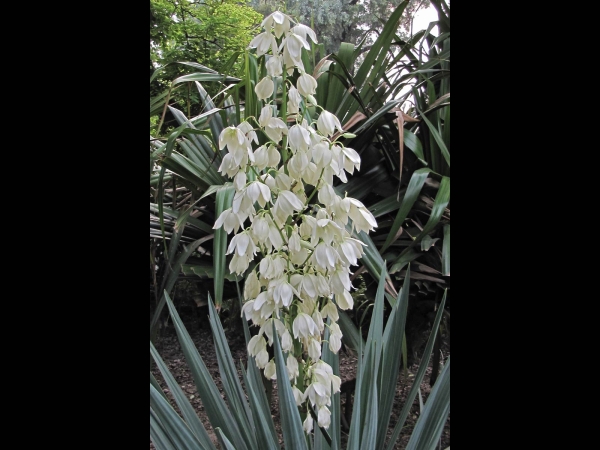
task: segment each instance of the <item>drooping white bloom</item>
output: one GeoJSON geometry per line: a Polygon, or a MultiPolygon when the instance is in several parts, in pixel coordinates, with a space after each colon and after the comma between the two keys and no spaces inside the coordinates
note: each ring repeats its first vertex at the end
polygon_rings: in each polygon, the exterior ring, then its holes
{"type": "Polygon", "coordinates": [[[264,29],[270,30],[273,26],[275,29],[275,35],[279,38],[285,32],[289,31],[290,27],[291,18],[285,14],[279,11],[275,11],[264,19],[261,25],[264,29]]]}
{"type": "Polygon", "coordinates": [[[291,335],[287,329],[288,328],[286,328],[281,337],[281,342],[282,350],[286,352],[292,351],[293,347],[293,343],[291,335]]]}
{"type": "Polygon", "coordinates": [[[272,380],[276,380],[277,379],[276,372],[276,367],[274,359],[271,359],[266,365],[264,369],[264,374],[265,378],[272,380]]]}
{"type": "Polygon", "coordinates": [[[297,66],[298,61],[302,62],[301,61],[301,52],[303,47],[308,50],[310,50],[310,46],[306,40],[301,36],[297,34],[291,33],[282,41],[279,50],[286,49],[290,57],[294,62],[297,66]]]}
{"type": "Polygon", "coordinates": [[[313,428],[313,420],[311,416],[309,415],[307,415],[307,416],[303,423],[303,428],[305,432],[307,435],[311,433],[313,428]]]}
{"type": "Polygon", "coordinates": [[[238,125],[237,128],[241,130],[244,134],[246,138],[247,142],[247,148],[251,148],[252,141],[253,141],[257,144],[259,143],[257,134],[256,133],[253,128],[247,121],[244,121],[238,125]]]}
{"type": "Polygon", "coordinates": [[[260,206],[264,208],[266,203],[271,201],[271,192],[269,187],[265,184],[259,181],[255,181],[250,183],[247,187],[245,191],[252,201],[253,202],[258,202],[260,206]]]}
{"type": "Polygon", "coordinates": [[[272,77],[277,77],[282,75],[283,71],[282,64],[282,60],[281,56],[273,55],[267,61],[265,65],[266,66],[267,74],[272,77]]]}
{"type": "Polygon", "coordinates": [[[219,146],[222,150],[226,145],[230,154],[232,154],[236,164],[240,165],[245,155],[246,159],[248,155],[246,136],[241,129],[231,126],[233,127],[227,127],[223,129],[219,136],[219,146]]]}
{"type": "Polygon", "coordinates": [[[323,110],[319,116],[317,123],[317,127],[320,132],[328,137],[332,136],[335,132],[336,127],[339,131],[343,131],[339,119],[333,114],[325,110],[323,110]]]}
{"type": "Polygon", "coordinates": [[[229,208],[223,211],[215,223],[212,229],[219,229],[222,225],[228,234],[232,231],[235,230],[236,233],[241,226],[244,220],[241,220],[240,216],[232,211],[232,208],[229,208]]]}
{"type": "Polygon", "coordinates": [[[288,216],[292,215],[294,211],[300,211],[304,209],[304,205],[297,195],[290,191],[282,190],[279,194],[272,211],[275,217],[279,219],[281,223],[285,222],[288,216]]]}
{"type": "Polygon", "coordinates": [[[342,156],[343,162],[342,164],[347,173],[353,174],[354,169],[360,170],[360,166],[361,160],[359,155],[354,149],[343,147],[342,150],[342,156]]]}
{"type": "Polygon", "coordinates": [[[338,352],[341,347],[341,343],[342,333],[338,324],[334,322],[330,326],[329,346],[331,351],[335,354],[338,352]]]}
{"type": "Polygon", "coordinates": [[[291,29],[292,32],[306,40],[307,35],[309,36],[311,40],[315,43],[317,43],[317,38],[315,32],[309,27],[305,25],[301,24],[298,24],[291,29]]]}
{"type": "Polygon", "coordinates": [[[338,259],[340,257],[332,246],[324,242],[320,242],[315,248],[315,250],[311,258],[311,262],[319,268],[323,270],[330,270],[334,269],[338,259]]]}
{"type": "Polygon", "coordinates": [[[275,55],[277,52],[277,43],[274,36],[270,32],[269,30],[258,35],[251,40],[249,47],[256,48],[257,50],[257,56],[260,56],[268,52],[270,47],[275,55]]]}
{"type": "Polygon", "coordinates": [[[347,197],[350,202],[350,209],[348,213],[353,222],[352,227],[358,231],[363,231],[367,232],[373,230],[377,227],[377,223],[374,217],[370,211],[359,201],[355,199],[347,197]]]}
{"type": "Polygon", "coordinates": [[[302,101],[302,98],[298,90],[293,86],[291,86],[288,92],[288,97],[287,110],[289,114],[295,114],[299,112],[299,108],[302,101]]]}
{"type": "Polygon", "coordinates": [[[316,94],[317,82],[312,76],[306,73],[299,76],[296,84],[298,90],[303,96],[314,95],[316,94]]]}
{"type": "Polygon", "coordinates": [[[313,338],[309,338],[308,341],[308,349],[307,349],[309,357],[311,358],[313,362],[318,362],[321,356],[321,344],[317,340],[313,338]]]}
{"type": "Polygon", "coordinates": [[[304,401],[305,401],[305,397],[303,393],[298,389],[296,385],[294,385],[293,387],[292,385],[292,390],[296,404],[297,406],[301,406],[304,401]]]}
{"type": "Polygon", "coordinates": [[[271,78],[267,76],[262,79],[255,87],[255,92],[259,100],[263,100],[269,98],[273,94],[274,90],[274,84],[271,78]]]}
{"type": "Polygon", "coordinates": [[[308,314],[304,313],[300,313],[293,321],[293,334],[296,339],[300,338],[304,338],[313,337],[317,335],[318,331],[317,327],[312,318],[308,314]]]}
{"type": "Polygon", "coordinates": [[[294,152],[300,150],[307,152],[309,148],[310,143],[310,136],[309,132],[306,127],[299,124],[296,124],[291,127],[288,132],[288,142],[290,147],[294,152]]]}
{"type": "Polygon", "coordinates": [[[343,310],[352,309],[353,307],[353,299],[351,295],[348,291],[344,291],[341,295],[337,295],[335,296],[338,307],[343,310]]]}
{"type": "Polygon", "coordinates": [[[290,353],[287,358],[286,361],[286,366],[289,380],[294,382],[294,384],[296,379],[299,375],[299,368],[297,359],[290,353]]]}
{"type": "Polygon", "coordinates": [[[318,423],[320,427],[327,428],[330,426],[331,420],[330,418],[331,414],[330,410],[325,406],[319,408],[318,415],[318,423]]]}
{"type": "Polygon", "coordinates": [[[352,287],[349,277],[349,271],[345,268],[340,266],[335,268],[331,273],[330,284],[332,292],[337,295],[342,295],[344,291],[349,291],[352,287]]]}
{"type": "Polygon", "coordinates": [[[293,300],[294,290],[284,277],[279,279],[274,280],[273,284],[275,287],[273,293],[273,298],[279,307],[282,305],[288,308],[293,300]]]}
{"type": "Polygon", "coordinates": [[[258,278],[255,271],[251,271],[249,275],[246,278],[244,289],[244,299],[246,300],[250,299],[254,299],[259,295],[260,291],[260,286],[258,278]]]}
{"type": "Polygon", "coordinates": [[[338,310],[336,305],[332,302],[328,301],[326,305],[322,308],[321,313],[321,314],[324,320],[328,317],[330,317],[333,322],[337,322],[339,318],[338,310]]]}

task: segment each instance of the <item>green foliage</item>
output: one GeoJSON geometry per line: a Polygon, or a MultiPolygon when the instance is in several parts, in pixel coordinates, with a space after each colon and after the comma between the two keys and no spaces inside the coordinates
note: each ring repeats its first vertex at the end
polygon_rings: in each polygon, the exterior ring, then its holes
{"type": "MultiPolygon", "coordinates": [[[[354,0],[304,0],[299,2],[291,0],[251,0],[251,5],[262,14],[267,15],[276,10],[284,11],[299,20],[299,22],[311,26],[324,44],[327,53],[337,53],[342,42],[357,44],[363,37],[367,38],[368,43],[372,43],[377,34],[371,31],[380,31],[394,10],[404,0],[368,0],[361,2],[354,0]]],[[[407,33],[411,31],[412,18],[416,12],[429,6],[430,0],[410,0],[399,22],[399,26],[403,33],[407,33]]]]}
{"type": "MultiPolygon", "coordinates": [[[[224,394],[221,394],[174,307],[169,295],[165,292],[166,301],[181,346],[206,412],[223,448],[258,450],[279,450],[279,440],[259,372],[253,357],[249,357],[246,367],[240,367],[245,389],[242,385],[215,308],[209,301],[210,321],[224,394]]],[[[367,341],[358,354],[359,366],[350,429],[346,448],[359,450],[393,449],[407,418],[424,376],[426,364],[417,373],[390,438],[386,438],[393,405],[393,396],[388,394],[395,390],[399,374],[400,356],[398,349],[402,341],[409,296],[409,274],[395,301],[390,316],[385,323],[383,317],[385,274],[383,272],[377,291],[374,317],[370,326],[367,341]]],[[[150,436],[157,450],[172,449],[211,449],[215,448],[187,399],[151,342],[150,352],[181,413],[177,413],[162,392],[156,379],[150,373],[150,436]]],[[[284,448],[294,449],[311,448],[326,450],[341,449],[341,412],[338,393],[333,399],[330,431],[318,428],[306,438],[302,429],[302,422],[288,381],[278,380],[279,407],[284,448]]],[[[450,409],[450,360],[448,359],[424,406],[423,411],[412,432],[408,447],[414,450],[435,450],[450,409]]],[[[444,297],[423,357],[425,361],[429,360],[443,311],[444,297]]],[[[275,356],[279,373],[286,373],[279,336],[274,329],[275,356]]],[[[338,355],[325,352],[324,356],[339,376],[338,355]]],[[[250,338],[248,326],[244,320],[244,332],[247,345],[250,338]]]]}
{"type": "MultiPolygon", "coordinates": [[[[153,78],[150,89],[152,98],[166,94],[172,80],[191,71],[189,65],[179,63],[190,62],[209,67],[216,73],[225,73],[234,77],[242,74],[242,56],[249,42],[255,34],[255,29],[262,20],[262,15],[254,11],[245,0],[192,0],[181,2],[170,0],[150,0],[150,74],[153,78]]],[[[170,94],[171,105],[175,102],[189,117],[199,114],[197,107],[200,100],[198,93],[192,84],[186,84],[170,94]]],[[[209,94],[214,97],[223,88],[222,84],[212,83],[206,86],[209,94]]],[[[173,126],[172,117],[168,116],[169,125],[173,126]]],[[[151,119],[162,112],[151,113],[151,119]]],[[[157,128],[151,127],[153,135],[157,128]]]]}

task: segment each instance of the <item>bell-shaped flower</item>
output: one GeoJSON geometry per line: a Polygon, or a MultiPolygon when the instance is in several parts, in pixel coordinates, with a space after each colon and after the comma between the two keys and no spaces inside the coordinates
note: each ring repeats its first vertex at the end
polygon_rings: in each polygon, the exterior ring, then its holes
{"type": "Polygon", "coordinates": [[[290,353],[287,358],[286,361],[286,366],[289,380],[293,382],[295,385],[295,381],[299,374],[299,368],[297,359],[290,353]]]}
{"type": "Polygon", "coordinates": [[[245,121],[241,123],[236,127],[239,129],[243,132],[246,138],[247,142],[247,148],[252,146],[251,145],[252,141],[253,141],[257,144],[259,144],[258,137],[252,126],[246,121],[245,121]]]}
{"type": "Polygon", "coordinates": [[[305,70],[301,57],[296,59],[292,57],[289,51],[287,46],[284,46],[282,55],[283,57],[283,62],[286,68],[286,71],[289,76],[293,75],[295,66],[300,72],[305,70]]]}
{"type": "Polygon", "coordinates": [[[308,347],[307,351],[309,356],[313,362],[316,362],[320,360],[321,354],[321,343],[317,341],[317,340],[313,338],[309,338],[308,341],[308,347]]]}
{"type": "Polygon", "coordinates": [[[351,295],[348,291],[344,291],[341,295],[337,295],[335,296],[337,304],[340,309],[345,310],[352,309],[353,307],[353,299],[351,295]]]}
{"type": "Polygon", "coordinates": [[[249,184],[246,189],[246,193],[250,198],[254,202],[258,202],[261,207],[264,208],[266,203],[271,201],[271,192],[269,187],[265,184],[259,181],[254,181],[249,184]]]}
{"type": "Polygon", "coordinates": [[[276,77],[281,76],[283,72],[282,63],[282,57],[278,55],[274,55],[269,57],[265,65],[266,66],[267,74],[272,77],[276,77]]]}
{"type": "Polygon", "coordinates": [[[291,127],[288,132],[288,142],[290,147],[294,152],[300,150],[308,153],[309,146],[311,142],[310,139],[310,134],[306,127],[299,124],[296,124],[291,127]]]}
{"type": "Polygon", "coordinates": [[[282,334],[281,338],[281,342],[282,350],[285,352],[290,352],[293,348],[293,342],[292,337],[288,330],[286,329],[282,334]]]}
{"type": "Polygon", "coordinates": [[[257,276],[255,271],[253,269],[246,278],[244,286],[244,300],[255,299],[259,295],[260,291],[260,284],[257,276]]]}
{"type": "Polygon", "coordinates": [[[228,153],[224,156],[218,171],[223,175],[228,174],[226,175],[230,177],[234,177],[240,169],[240,165],[236,163],[233,154],[228,153]]]}
{"type": "Polygon", "coordinates": [[[361,160],[359,154],[355,150],[350,148],[344,147],[342,150],[343,166],[347,173],[353,174],[354,169],[360,170],[361,160]]]}
{"type": "Polygon", "coordinates": [[[244,157],[248,158],[248,146],[244,132],[236,127],[225,127],[219,136],[219,146],[221,150],[227,146],[229,153],[233,155],[235,162],[239,167],[244,157]]]}
{"type": "Polygon", "coordinates": [[[273,54],[277,54],[277,43],[274,37],[269,30],[258,35],[251,40],[249,47],[257,49],[257,56],[260,56],[268,52],[271,47],[273,54]]]}
{"type": "Polygon", "coordinates": [[[239,275],[243,274],[249,266],[251,259],[246,256],[247,255],[242,255],[234,254],[231,260],[229,265],[229,269],[230,273],[235,273],[239,275]]]}
{"type": "Polygon", "coordinates": [[[316,95],[317,82],[312,76],[306,73],[304,73],[298,77],[297,83],[297,88],[301,95],[305,96],[312,95],[316,95]]]}
{"type": "Polygon", "coordinates": [[[315,32],[309,27],[305,25],[301,24],[298,24],[291,29],[292,32],[306,40],[306,37],[309,36],[311,40],[315,43],[317,43],[317,38],[315,32]]]}
{"type": "Polygon", "coordinates": [[[321,314],[324,320],[325,319],[329,317],[333,322],[337,322],[339,318],[338,310],[336,305],[331,301],[328,301],[326,305],[322,308],[321,313],[321,314]]]}
{"type": "Polygon", "coordinates": [[[291,86],[288,92],[288,97],[287,110],[288,114],[295,114],[299,112],[299,108],[302,101],[302,98],[298,90],[293,86],[291,86]]]}
{"type": "Polygon", "coordinates": [[[259,100],[263,100],[269,98],[273,94],[274,90],[274,84],[271,78],[267,76],[262,79],[255,87],[255,92],[259,100]]]}
{"type": "Polygon", "coordinates": [[[305,206],[297,196],[293,192],[285,190],[280,191],[277,199],[273,208],[273,214],[278,217],[281,223],[285,222],[288,216],[292,216],[294,211],[299,211],[304,210],[305,206]]]}
{"type": "Polygon", "coordinates": [[[318,422],[319,426],[328,429],[330,425],[331,421],[331,413],[329,409],[325,406],[324,406],[320,408],[319,407],[318,416],[318,422]]]}
{"type": "Polygon", "coordinates": [[[324,242],[320,242],[316,247],[310,260],[321,270],[330,270],[334,269],[338,259],[340,257],[332,246],[324,242]]]}
{"type": "Polygon", "coordinates": [[[338,352],[341,347],[341,343],[342,333],[338,324],[334,322],[329,326],[330,330],[329,341],[329,347],[331,351],[335,354],[338,352]]]}
{"type": "Polygon", "coordinates": [[[285,48],[288,52],[290,56],[293,61],[301,61],[301,53],[303,46],[306,50],[310,50],[310,46],[306,40],[306,39],[299,35],[298,34],[290,33],[282,42],[279,48],[281,50],[285,48]]]}
{"type": "Polygon", "coordinates": [[[338,130],[343,132],[341,124],[338,118],[333,114],[325,110],[323,110],[319,116],[317,123],[317,129],[323,134],[329,137],[335,133],[336,127],[338,130]]]}
{"type": "Polygon", "coordinates": [[[299,390],[295,384],[293,387],[292,385],[292,392],[297,406],[301,406],[304,401],[305,401],[305,397],[303,393],[299,390]]]}
{"type": "Polygon", "coordinates": [[[306,434],[309,436],[313,429],[313,421],[312,417],[308,414],[305,419],[303,423],[303,428],[306,434]]]}
{"type": "Polygon", "coordinates": [[[228,234],[235,229],[236,234],[243,222],[240,216],[232,211],[232,208],[229,208],[223,211],[215,223],[212,229],[219,229],[222,225],[228,234]]]}
{"type": "Polygon", "coordinates": [[[349,273],[347,269],[338,265],[331,273],[330,282],[331,291],[337,295],[342,295],[344,291],[349,291],[352,287],[349,277],[349,273]]]}
{"type": "Polygon", "coordinates": [[[344,237],[338,248],[338,253],[344,262],[348,265],[358,265],[357,260],[363,256],[364,252],[363,247],[366,245],[359,240],[349,237],[344,237]]]}
{"type": "Polygon", "coordinates": [[[317,327],[312,317],[305,313],[301,313],[294,319],[292,327],[294,338],[298,339],[301,338],[316,337],[319,333],[317,327]]]}
{"type": "Polygon", "coordinates": [[[285,278],[281,278],[273,281],[273,283],[275,286],[273,293],[273,298],[277,305],[280,306],[282,305],[286,307],[290,306],[293,299],[295,289],[287,282],[285,278]]]}
{"type": "Polygon", "coordinates": [[[264,369],[264,374],[265,378],[272,380],[276,380],[277,379],[276,374],[276,367],[274,359],[271,359],[266,365],[264,369]]]}
{"type": "Polygon", "coordinates": [[[374,217],[370,211],[359,201],[353,198],[349,198],[350,204],[350,210],[348,214],[353,222],[352,227],[358,231],[363,231],[367,232],[373,230],[377,227],[377,223],[374,217]]]}
{"type": "Polygon", "coordinates": [[[261,26],[267,30],[270,30],[273,26],[275,29],[275,34],[277,38],[281,37],[283,33],[289,31],[290,27],[291,18],[285,14],[279,11],[275,11],[264,19],[261,26]]]}

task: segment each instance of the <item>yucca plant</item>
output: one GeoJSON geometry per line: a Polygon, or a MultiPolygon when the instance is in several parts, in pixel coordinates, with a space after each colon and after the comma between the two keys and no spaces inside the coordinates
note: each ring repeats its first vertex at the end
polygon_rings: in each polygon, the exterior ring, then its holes
{"type": "MultiPolygon", "coordinates": [[[[406,280],[397,297],[393,298],[385,293],[385,272],[379,281],[375,302],[375,307],[366,342],[359,344],[358,365],[355,396],[349,433],[342,440],[340,399],[338,394],[333,395],[331,425],[328,430],[317,428],[310,434],[305,434],[292,389],[286,379],[276,381],[282,436],[278,435],[255,358],[249,356],[247,366],[240,365],[242,380],[238,375],[216,310],[210,301],[210,321],[225,399],[221,394],[166,292],[165,297],[181,346],[206,412],[222,449],[268,450],[281,448],[280,441],[285,449],[394,449],[425,374],[426,364],[422,365],[416,374],[397,422],[390,424],[393,397],[389,393],[395,390],[399,374],[401,346],[408,304],[410,272],[409,268],[406,280]],[[392,305],[390,314],[386,322],[383,315],[385,296],[392,305]],[[393,426],[390,439],[385,439],[389,426],[393,426]]],[[[186,397],[151,341],[150,346],[151,355],[173,397],[174,403],[169,401],[155,377],[150,372],[150,429],[151,439],[157,449],[217,449],[186,397]]],[[[409,440],[407,449],[435,449],[449,413],[450,397],[450,359],[449,357],[426,402],[409,440]]],[[[432,352],[436,331],[443,316],[444,296],[423,356],[424,361],[428,360],[432,352]]],[[[278,373],[285,373],[285,354],[282,350],[280,339],[274,340],[278,373]]],[[[338,374],[338,355],[325,350],[323,357],[338,374]]],[[[250,330],[244,321],[246,343],[250,342],[250,330]]]]}

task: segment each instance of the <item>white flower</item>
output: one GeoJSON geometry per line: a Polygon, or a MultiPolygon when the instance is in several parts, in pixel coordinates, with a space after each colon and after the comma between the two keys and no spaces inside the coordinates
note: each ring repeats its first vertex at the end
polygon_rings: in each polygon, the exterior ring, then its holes
{"type": "Polygon", "coordinates": [[[256,358],[256,363],[257,367],[261,369],[264,368],[267,364],[269,360],[269,356],[267,351],[263,350],[258,353],[255,358],[256,358]]]}
{"type": "Polygon", "coordinates": [[[335,354],[338,352],[341,347],[341,343],[342,333],[338,324],[334,322],[330,325],[329,347],[331,351],[335,354]]]}
{"type": "Polygon", "coordinates": [[[259,143],[257,134],[256,133],[251,125],[246,121],[245,121],[241,123],[236,127],[239,129],[243,132],[246,138],[248,144],[247,148],[251,148],[250,147],[253,140],[257,145],[259,143]]]}
{"type": "Polygon", "coordinates": [[[295,114],[299,112],[299,107],[302,101],[302,98],[298,90],[293,86],[291,86],[288,92],[288,97],[287,110],[289,114],[295,114]]]}
{"type": "Polygon", "coordinates": [[[293,330],[294,338],[305,338],[312,337],[317,335],[318,331],[317,327],[313,320],[308,314],[304,313],[300,313],[293,321],[293,330]]]}
{"type": "Polygon", "coordinates": [[[319,426],[327,429],[330,425],[331,420],[330,419],[331,412],[329,410],[326,406],[322,406],[324,407],[319,408],[318,415],[318,422],[319,426]]]}
{"type": "Polygon", "coordinates": [[[286,352],[287,352],[291,351],[293,347],[293,343],[291,335],[287,329],[283,332],[283,333],[281,337],[281,342],[282,350],[286,352]]]}
{"type": "Polygon", "coordinates": [[[245,172],[240,171],[234,178],[234,182],[233,183],[237,191],[241,191],[243,187],[244,187],[246,183],[247,177],[245,172]]]}
{"type": "Polygon", "coordinates": [[[310,136],[309,132],[306,127],[296,124],[291,127],[288,132],[288,140],[290,148],[294,151],[301,150],[307,152],[309,148],[310,143],[310,136]]]}
{"type": "Polygon", "coordinates": [[[339,259],[339,256],[332,246],[323,242],[322,242],[317,245],[313,254],[311,257],[311,261],[319,268],[323,270],[330,270],[334,269],[338,259],[339,259]]]}
{"type": "Polygon", "coordinates": [[[343,310],[352,309],[353,307],[353,299],[349,292],[348,291],[344,291],[341,295],[336,295],[336,301],[339,308],[343,310]]]}
{"type": "Polygon", "coordinates": [[[303,428],[305,432],[307,435],[310,434],[313,428],[313,420],[310,415],[309,413],[303,423],[303,428]]]}
{"type": "Polygon", "coordinates": [[[227,147],[230,154],[232,154],[236,164],[240,165],[244,157],[248,158],[248,146],[245,135],[242,130],[236,127],[225,127],[219,135],[219,145],[220,149],[227,147]]]}
{"type": "Polygon", "coordinates": [[[267,31],[258,35],[251,40],[249,47],[256,48],[257,50],[257,56],[260,56],[268,52],[269,48],[272,48],[273,53],[277,53],[277,43],[274,36],[268,31],[267,31]]]}
{"type": "Polygon", "coordinates": [[[303,96],[314,95],[316,94],[317,82],[311,75],[304,73],[299,76],[296,84],[298,90],[303,96]]]}
{"type": "Polygon", "coordinates": [[[246,300],[250,299],[254,299],[259,295],[260,291],[260,286],[258,278],[255,271],[253,269],[247,277],[245,282],[244,289],[244,299],[246,300]]]}
{"type": "Polygon", "coordinates": [[[377,223],[374,217],[371,213],[361,202],[357,200],[352,198],[347,198],[350,202],[350,209],[348,214],[353,222],[352,227],[358,231],[369,231],[374,230],[374,227],[377,227],[377,223]]]}
{"type": "Polygon", "coordinates": [[[301,51],[303,47],[307,50],[310,50],[310,46],[306,40],[302,36],[292,33],[290,33],[282,42],[279,48],[281,50],[286,49],[289,54],[290,58],[297,64],[298,61],[301,61],[301,51]]]}
{"type": "Polygon", "coordinates": [[[238,214],[233,212],[231,208],[226,209],[228,210],[223,211],[215,223],[212,229],[217,229],[223,226],[225,230],[228,234],[235,229],[236,234],[243,222],[238,214]]]}
{"type": "Polygon", "coordinates": [[[283,72],[282,67],[282,58],[276,55],[272,55],[267,61],[265,65],[266,66],[267,74],[272,77],[276,77],[281,76],[283,72]]]}
{"type": "Polygon", "coordinates": [[[296,385],[294,385],[293,387],[292,385],[292,390],[296,404],[299,406],[305,401],[305,397],[303,393],[298,389],[296,385]]]}
{"type": "Polygon", "coordinates": [[[330,317],[332,321],[336,322],[339,318],[338,310],[336,305],[332,302],[328,301],[326,305],[322,308],[321,313],[323,319],[330,317]]]}
{"type": "Polygon", "coordinates": [[[253,356],[257,355],[259,352],[266,349],[266,342],[263,336],[261,335],[254,335],[250,340],[248,344],[248,352],[253,356]]]}
{"type": "Polygon", "coordinates": [[[274,84],[270,77],[264,77],[255,87],[255,91],[259,100],[263,100],[269,98],[273,94],[274,90],[274,84]]]}
{"type": "Polygon", "coordinates": [[[289,380],[294,382],[295,384],[295,380],[299,375],[298,361],[294,357],[294,356],[290,353],[287,358],[286,362],[286,366],[288,374],[289,380]]]}
{"type": "Polygon", "coordinates": [[[319,360],[321,356],[321,343],[316,340],[312,338],[308,338],[308,354],[311,359],[315,362],[319,361],[319,360]]]}
{"type": "Polygon", "coordinates": [[[343,267],[338,267],[332,271],[330,280],[330,284],[332,292],[337,295],[341,295],[345,291],[349,291],[352,286],[349,277],[349,273],[347,269],[343,267]]]}
{"type": "Polygon", "coordinates": [[[290,284],[284,279],[279,279],[274,282],[276,286],[273,292],[273,299],[278,305],[282,304],[286,307],[289,307],[291,303],[293,298],[294,290],[290,284]]]}
{"type": "Polygon", "coordinates": [[[299,71],[304,71],[305,69],[301,58],[295,59],[291,56],[287,46],[284,46],[282,55],[284,64],[286,66],[286,70],[287,74],[291,76],[294,72],[294,67],[297,67],[299,71]]]}
{"type": "Polygon", "coordinates": [[[317,43],[317,40],[315,32],[309,27],[305,25],[301,24],[298,24],[291,29],[292,32],[306,40],[306,36],[308,35],[314,43],[317,43]]]}
{"type": "Polygon", "coordinates": [[[245,255],[241,256],[235,253],[230,262],[229,267],[230,273],[243,274],[248,267],[251,260],[252,259],[245,256],[245,255]]]}
{"type": "Polygon", "coordinates": [[[274,359],[271,359],[266,365],[264,369],[264,374],[265,378],[272,380],[276,380],[277,379],[276,374],[276,367],[274,359]]]}
{"type": "Polygon", "coordinates": [[[234,177],[240,169],[240,165],[235,162],[233,154],[228,153],[224,156],[218,171],[223,175],[227,174],[230,177],[234,177]]]}
{"type": "Polygon", "coordinates": [[[264,208],[266,203],[271,201],[271,193],[270,189],[267,185],[263,183],[258,181],[254,181],[248,185],[245,192],[250,198],[254,202],[258,202],[260,206],[264,208]]]}
{"type": "Polygon", "coordinates": [[[360,166],[361,160],[359,154],[354,150],[350,148],[344,147],[342,148],[343,166],[345,171],[352,174],[355,168],[360,171],[360,166]]]}
{"type": "Polygon", "coordinates": [[[264,29],[270,30],[271,26],[275,28],[275,35],[279,38],[285,32],[289,31],[291,18],[285,14],[279,11],[275,11],[264,19],[261,25],[264,29]]]}
{"type": "Polygon", "coordinates": [[[275,216],[283,223],[287,218],[289,216],[293,215],[293,211],[299,211],[303,210],[305,206],[302,202],[293,192],[286,190],[281,190],[279,194],[272,211],[275,216]]]}
{"type": "Polygon", "coordinates": [[[327,136],[332,136],[335,132],[336,127],[339,131],[343,131],[340,123],[338,118],[330,112],[323,110],[319,116],[317,123],[317,127],[319,131],[323,134],[327,136]]]}

